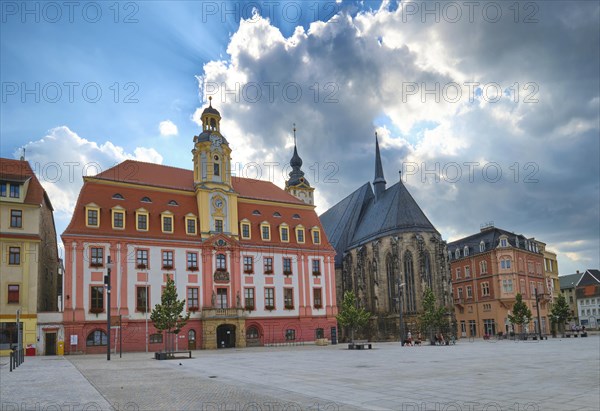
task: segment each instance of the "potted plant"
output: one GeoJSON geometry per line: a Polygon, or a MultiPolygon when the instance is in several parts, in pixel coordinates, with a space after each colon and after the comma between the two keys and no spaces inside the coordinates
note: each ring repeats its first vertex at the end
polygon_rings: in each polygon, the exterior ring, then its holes
{"type": "Polygon", "coordinates": [[[271,305],[266,305],[265,308],[267,310],[272,311],[275,307],[271,305]]]}
{"type": "Polygon", "coordinates": [[[99,267],[103,267],[103,263],[101,262],[92,262],[91,264],[90,262],[90,267],[98,268],[99,267]]]}
{"type": "Polygon", "coordinates": [[[199,270],[198,266],[194,265],[188,267],[188,271],[190,271],[194,272],[199,270]]]}
{"type": "Polygon", "coordinates": [[[104,312],[104,308],[100,307],[93,307],[89,309],[90,314],[91,313],[98,314],[104,312]]]}
{"type": "Polygon", "coordinates": [[[321,272],[319,271],[314,271],[311,273],[315,276],[320,276],[321,274],[321,272]]]}
{"type": "Polygon", "coordinates": [[[173,265],[163,265],[162,269],[163,268],[165,270],[169,270],[173,269],[173,265]]]}
{"type": "Polygon", "coordinates": [[[292,271],[290,270],[284,270],[283,273],[284,275],[288,276],[292,274],[292,271]]]}
{"type": "Polygon", "coordinates": [[[142,269],[142,270],[147,268],[147,264],[142,263],[138,263],[136,266],[137,269],[142,269]]]}
{"type": "Polygon", "coordinates": [[[247,305],[243,308],[247,311],[253,311],[255,309],[254,305],[247,305]]]}

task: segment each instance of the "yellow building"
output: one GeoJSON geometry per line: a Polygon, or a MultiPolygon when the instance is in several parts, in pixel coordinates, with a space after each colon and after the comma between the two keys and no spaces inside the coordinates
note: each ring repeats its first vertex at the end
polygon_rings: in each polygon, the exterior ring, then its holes
{"type": "Polygon", "coordinates": [[[17,313],[20,314],[23,347],[35,347],[39,340],[38,329],[38,312],[57,311],[57,278],[58,256],[56,235],[52,206],[47,195],[27,161],[0,158],[0,242],[2,257],[0,266],[0,355],[7,355],[18,340],[17,313]]]}
{"type": "Polygon", "coordinates": [[[550,307],[560,293],[560,286],[558,265],[556,253],[546,249],[546,244],[537,240],[538,245],[538,249],[543,253],[544,261],[544,274],[546,281],[546,288],[550,294],[550,307]]]}

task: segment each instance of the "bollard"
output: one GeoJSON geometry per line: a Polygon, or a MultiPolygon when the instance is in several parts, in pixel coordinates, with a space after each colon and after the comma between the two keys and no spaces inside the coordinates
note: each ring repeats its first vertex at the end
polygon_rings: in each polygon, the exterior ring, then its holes
{"type": "Polygon", "coordinates": [[[9,362],[10,366],[9,367],[11,373],[13,370],[13,354],[11,351],[9,355],[10,355],[9,362]]]}

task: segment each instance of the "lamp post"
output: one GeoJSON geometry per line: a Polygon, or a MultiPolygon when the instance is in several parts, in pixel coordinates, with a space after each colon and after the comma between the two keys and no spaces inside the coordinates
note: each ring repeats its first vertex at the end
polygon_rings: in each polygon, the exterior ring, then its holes
{"type": "Polygon", "coordinates": [[[543,297],[544,294],[538,294],[537,288],[536,286],[535,291],[536,306],[537,314],[537,319],[538,331],[539,339],[541,342],[542,338],[541,321],[540,316],[539,299],[543,297]]]}
{"type": "Polygon", "coordinates": [[[110,361],[111,331],[111,310],[110,312],[111,306],[111,273],[112,265],[110,255],[107,258],[107,274],[104,279],[107,291],[107,351],[107,361],[110,361]]]}
{"type": "Polygon", "coordinates": [[[145,311],[145,345],[146,353],[148,353],[149,338],[148,333],[148,286],[149,288],[148,281],[148,277],[149,273],[147,269],[146,270],[146,274],[145,301],[146,308],[145,311]]]}
{"type": "Polygon", "coordinates": [[[397,284],[397,288],[398,288],[397,292],[398,297],[397,297],[399,309],[399,322],[400,340],[402,347],[404,344],[404,331],[403,316],[402,293],[402,289],[405,285],[405,283],[401,283],[400,277],[399,279],[398,277],[397,284]]]}

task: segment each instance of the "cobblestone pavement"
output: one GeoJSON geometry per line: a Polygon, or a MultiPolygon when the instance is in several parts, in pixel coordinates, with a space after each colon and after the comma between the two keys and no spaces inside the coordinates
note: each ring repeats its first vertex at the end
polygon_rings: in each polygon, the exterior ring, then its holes
{"type": "Polygon", "coordinates": [[[203,410],[210,411],[233,410],[367,410],[447,411],[462,410],[600,410],[600,337],[592,336],[584,339],[551,339],[547,341],[461,341],[454,347],[402,347],[397,343],[375,343],[372,350],[350,351],[344,346],[269,347],[204,351],[195,351],[193,359],[156,361],[147,353],[125,353],[121,359],[116,354],[109,363],[101,355],[27,358],[23,365],[9,375],[8,366],[0,367],[0,410],[47,410],[106,409],[133,410],[203,410]],[[72,406],[67,403],[77,403],[79,408],[72,406]]]}

